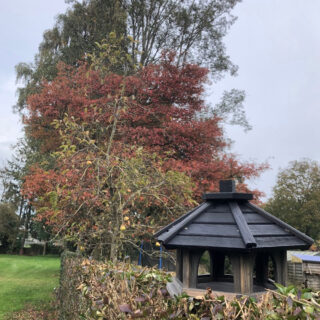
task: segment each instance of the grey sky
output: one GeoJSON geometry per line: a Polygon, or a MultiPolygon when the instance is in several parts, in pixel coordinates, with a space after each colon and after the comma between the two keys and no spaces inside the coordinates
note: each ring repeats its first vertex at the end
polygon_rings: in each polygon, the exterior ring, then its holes
{"type": "Polygon", "coordinates": [[[319,106],[320,98],[320,21],[318,17],[320,10],[320,0],[244,0],[233,13],[239,18],[231,29],[226,39],[226,43],[231,60],[239,66],[239,76],[234,78],[228,77],[216,85],[215,92],[219,93],[226,89],[237,88],[245,90],[247,95],[245,106],[246,112],[253,129],[247,133],[237,127],[229,128],[228,134],[235,142],[232,150],[245,160],[268,161],[272,168],[252,184],[262,190],[269,196],[276,179],[276,175],[280,167],[286,167],[289,161],[307,157],[320,161],[319,139],[320,135],[320,110],[319,106]]]}
{"type": "Polygon", "coordinates": [[[54,18],[59,12],[63,12],[66,7],[64,0],[56,0],[52,1],[48,0],[12,0],[10,1],[0,1],[0,37],[1,41],[0,60],[0,108],[1,112],[0,123],[0,164],[4,163],[10,156],[12,152],[10,146],[16,142],[21,133],[21,124],[17,115],[13,114],[12,107],[15,103],[16,99],[16,92],[15,75],[14,66],[20,62],[32,62],[38,46],[41,41],[43,32],[54,24],[54,18]]]}
{"type": "MultiPolygon", "coordinates": [[[[225,42],[232,61],[239,65],[239,75],[234,78],[228,77],[211,87],[215,97],[209,100],[216,101],[224,90],[233,88],[244,89],[247,94],[245,104],[246,112],[253,129],[245,134],[241,128],[232,127],[227,130],[229,137],[234,140],[232,151],[238,154],[241,159],[262,162],[267,160],[273,168],[251,183],[251,184],[270,195],[279,167],[285,167],[289,161],[306,157],[320,161],[320,151],[318,145],[320,134],[320,110],[318,106],[320,99],[320,21],[318,17],[320,10],[320,0],[244,0],[234,12],[238,19],[229,32],[225,42]]],[[[9,146],[17,140],[21,129],[17,115],[12,114],[12,106],[15,102],[15,79],[14,66],[20,62],[32,62],[45,29],[52,27],[55,15],[65,11],[66,5],[63,0],[13,0],[9,1],[0,1],[0,36],[2,43],[0,54],[0,106],[1,110],[0,127],[0,161],[9,158],[11,151],[9,146]]]]}

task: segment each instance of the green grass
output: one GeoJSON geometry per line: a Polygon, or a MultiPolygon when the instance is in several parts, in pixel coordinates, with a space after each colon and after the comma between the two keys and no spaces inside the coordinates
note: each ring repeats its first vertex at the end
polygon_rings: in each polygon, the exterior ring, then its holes
{"type": "Polygon", "coordinates": [[[0,255],[0,319],[3,319],[5,314],[23,309],[27,305],[32,305],[36,307],[42,307],[48,303],[52,297],[53,288],[58,286],[59,269],[60,265],[60,259],[57,257],[45,257],[39,256],[33,257],[9,255],[0,255]]]}

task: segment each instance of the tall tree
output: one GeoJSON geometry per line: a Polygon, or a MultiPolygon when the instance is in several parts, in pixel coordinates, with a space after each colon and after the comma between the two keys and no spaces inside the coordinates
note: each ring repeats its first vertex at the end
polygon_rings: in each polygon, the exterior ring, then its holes
{"type": "Polygon", "coordinates": [[[42,152],[55,151],[60,146],[59,133],[52,124],[53,120],[63,120],[65,113],[81,121],[90,122],[99,115],[99,124],[101,132],[111,130],[109,105],[114,100],[114,93],[120,89],[121,83],[125,83],[125,95],[129,97],[134,96],[135,100],[129,99],[127,107],[129,111],[118,116],[122,126],[115,139],[129,144],[140,145],[160,154],[167,159],[166,164],[170,167],[186,172],[194,179],[197,187],[195,191],[199,197],[205,191],[216,189],[219,178],[235,178],[242,182],[246,178],[258,175],[264,166],[256,166],[252,164],[241,163],[232,155],[228,155],[226,151],[228,145],[220,125],[221,118],[210,113],[202,99],[203,85],[207,75],[207,70],[196,65],[186,64],[178,67],[174,62],[175,58],[174,54],[166,54],[157,65],[149,65],[137,71],[135,75],[123,76],[112,73],[104,75],[84,64],[80,67],[74,68],[61,64],[57,78],[50,82],[44,83],[41,92],[29,98],[29,115],[26,119],[30,135],[40,141],[42,152]]]}
{"type": "MultiPolygon", "coordinates": [[[[56,157],[55,167],[46,171],[38,164],[26,178],[23,193],[35,206],[41,218],[57,226],[57,232],[68,235],[80,243],[95,245],[98,236],[100,248],[109,247],[108,255],[115,258],[124,239],[122,231],[132,224],[129,235],[148,233],[153,228],[170,221],[180,210],[171,211],[173,205],[180,207],[184,204],[190,203],[191,181],[195,184],[193,191],[200,196],[204,189],[213,189],[221,177],[247,178],[258,174],[262,168],[240,163],[224,151],[227,145],[219,124],[220,118],[209,114],[201,96],[208,71],[196,65],[186,64],[177,66],[174,54],[164,54],[158,64],[145,66],[134,74],[120,75],[113,72],[113,66],[103,65],[104,56],[91,56],[91,64],[83,63],[75,68],[60,63],[58,76],[52,81],[43,84],[43,89],[29,98],[29,116],[26,120],[31,135],[41,142],[43,152],[53,152],[56,157]]],[[[106,53],[108,59],[114,60],[110,55],[118,53],[107,48],[113,45],[107,44],[106,53]]],[[[114,59],[127,59],[126,55],[119,53],[114,59]]]]}
{"type": "Polygon", "coordinates": [[[232,75],[238,69],[230,60],[226,53],[223,38],[235,19],[230,12],[240,0],[188,0],[184,1],[164,0],[87,0],[80,2],[71,0],[72,6],[65,14],[59,15],[55,26],[44,33],[43,40],[39,47],[39,52],[36,56],[33,64],[20,63],[16,68],[17,72],[17,78],[25,82],[25,86],[19,89],[19,97],[16,109],[24,110],[26,103],[27,97],[38,89],[43,79],[51,81],[56,75],[57,71],[56,66],[58,61],[62,61],[70,65],[75,65],[89,53],[94,53],[95,43],[107,38],[110,32],[115,32],[119,36],[129,37],[133,40],[125,43],[127,53],[131,55],[134,61],[144,66],[158,61],[163,50],[176,51],[176,63],[181,64],[187,62],[199,63],[210,68],[211,73],[217,79],[230,70],[232,75]]]}
{"type": "MultiPolygon", "coordinates": [[[[176,52],[175,59],[177,66],[194,61],[210,67],[210,74],[218,78],[228,71],[235,73],[236,69],[226,54],[223,38],[235,19],[230,12],[240,0],[217,0],[195,1],[151,0],[144,1],[136,0],[86,0],[82,1],[70,0],[72,5],[65,14],[59,15],[55,26],[44,33],[44,37],[33,64],[20,63],[16,68],[18,79],[24,81],[24,87],[19,88],[19,98],[17,104],[17,108],[28,116],[28,111],[26,107],[28,96],[41,91],[42,85],[47,81],[52,81],[56,76],[58,71],[57,67],[59,60],[73,66],[79,66],[79,61],[90,56],[93,52],[98,55],[105,50],[105,45],[95,45],[105,39],[110,43],[110,32],[123,39],[121,46],[134,65],[142,66],[159,61],[163,50],[168,50],[176,52]]],[[[224,94],[220,103],[214,108],[213,112],[217,117],[227,120],[232,114],[231,123],[249,128],[243,109],[244,91],[233,90],[224,94]]],[[[36,138],[28,134],[32,131],[26,127],[27,141],[34,152],[38,152],[39,143],[36,138]]],[[[122,67],[112,70],[117,73],[123,73],[122,67]]]]}
{"type": "Polygon", "coordinates": [[[42,41],[39,47],[39,51],[36,55],[33,63],[21,63],[16,66],[17,79],[24,82],[24,87],[18,88],[18,99],[16,107],[17,110],[23,111],[26,105],[27,97],[37,91],[41,85],[42,80],[51,80],[57,75],[57,62],[62,61],[71,65],[77,65],[78,61],[83,59],[85,55],[94,51],[96,42],[100,42],[107,37],[110,32],[116,32],[118,36],[126,34],[126,15],[119,0],[85,0],[81,2],[70,0],[68,2],[74,4],[65,13],[58,15],[57,20],[54,27],[44,32],[42,41]]]}
{"type": "Polygon", "coordinates": [[[266,205],[266,209],[283,220],[287,222],[299,230],[316,239],[319,239],[320,235],[320,168],[319,163],[307,159],[300,161],[294,161],[289,163],[288,167],[280,171],[278,175],[277,182],[273,190],[273,195],[266,205]]]}
{"type": "Polygon", "coordinates": [[[1,245],[0,248],[3,253],[3,251],[5,252],[13,248],[16,238],[18,234],[18,229],[19,223],[17,215],[16,215],[14,207],[10,204],[6,203],[0,203],[0,241],[1,245]]]}
{"type": "Polygon", "coordinates": [[[30,173],[30,167],[35,163],[41,163],[43,167],[51,166],[51,159],[50,155],[44,155],[38,152],[38,146],[32,148],[37,141],[34,139],[25,137],[16,144],[14,150],[15,151],[12,157],[0,171],[0,175],[2,186],[2,202],[10,204],[18,214],[17,218],[18,222],[16,226],[15,234],[19,234],[20,240],[20,244],[16,246],[20,248],[20,253],[23,253],[24,243],[30,231],[30,227],[32,226],[32,218],[33,212],[31,204],[28,198],[24,197],[21,193],[21,187],[25,181],[25,177],[30,173]],[[30,144],[30,139],[34,142],[30,144]]]}
{"type": "MultiPolygon", "coordinates": [[[[236,69],[227,56],[222,40],[228,29],[235,19],[230,13],[238,0],[176,1],[171,0],[124,1],[87,0],[82,2],[70,1],[73,5],[66,14],[60,15],[54,28],[46,32],[33,65],[21,64],[17,67],[17,77],[25,81],[25,87],[20,89],[18,107],[25,115],[26,133],[29,146],[35,151],[33,171],[27,173],[24,194],[29,200],[42,202],[41,194],[49,196],[51,207],[55,202],[54,193],[50,193],[50,178],[59,186],[55,171],[65,175],[57,167],[66,156],[51,158],[52,153],[60,151],[61,144],[69,132],[58,130],[52,125],[52,121],[63,121],[68,115],[77,126],[84,127],[90,125],[89,135],[90,141],[109,136],[114,124],[114,115],[109,106],[118,100],[119,89],[126,100],[126,109],[118,115],[117,130],[113,139],[119,145],[140,147],[152,154],[156,154],[161,160],[160,172],[165,173],[170,170],[188,175],[195,184],[194,191],[199,198],[202,192],[215,189],[219,178],[235,178],[242,183],[247,178],[258,175],[264,167],[237,161],[234,156],[227,153],[228,144],[223,133],[222,122],[230,112],[236,114],[231,121],[248,127],[242,108],[243,93],[236,90],[224,95],[221,103],[211,112],[205,105],[201,97],[208,70],[190,63],[194,61],[210,68],[210,74],[219,79],[227,70],[234,74],[236,69]],[[109,58],[117,52],[122,59],[114,61],[109,58]],[[111,48],[115,39],[120,39],[119,43],[111,48]]],[[[102,144],[100,148],[102,155],[105,150],[102,144]]],[[[69,139],[63,145],[68,147],[69,139]]],[[[247,185],[241,184],[244,191],[247,185]]],[[[75,145],[82,151],[81,146],[75,145]]]]}
{"type": "Polygon", "coordinates": [[[61,69],[63,75],[52,81],[48,86],[65,88],[74,82],[76,90],[71,96],[71,100],[61,105],[61,92],[43,101],[44,94],[34,95],[34,107],[41,112],[31,112],[32,132],[39,135],[51,151],[55,151],[56,164],[52,170],[43,170],[40,165],[34,167],[24,184],[23,193],[37,208],[38,216],[53,226],[58,234],[75,241],[88,250],[101,253],[113,259],[118,258],[121,245],[125,242],[135,245],[136,239],[132,239],[133,234],[139,236],[150,231],[156,219],[158,224],[171,218],[173,208],[176,215],[181,207],[191,201],[191,180],[184,173],[165,168],[162,157],[149,147],[145,150],[141,145],[126,141],[123,137],[127,134],[129,121],[135,111],[133,107],[140,96],[135,93],[148,87],[138,76],[120,76],[111,72],[91,70],[85,64],[72,72],[69,67],[66,72],[61,69]],[[43,112],[41,101],[46,105],[57,98],[60,102],[55,103],[56,108],[43,112]],[[67,108],[68,113],[63,113],[63,119],[59,121],[59,114],[50,114],[60,107],[67,108]],[[157,205],[157,211],[150,215],[150,207],[157,205]],[[43,136],[43,130],[51,127],[49,135],[43,136]],[[47,119],[49,122],[39,124],[39,120],[47,119]],[[51,137],[58,144],[54,148],[51,137]],[[56,116],[54,123],[50,122],[56,116]]]}
{"type": "Polygon", "coordinates": [[[163,50],[171,50],[176,52],[176,61],[178,65],[188,62],[196,63],[210,68],[213,75],[217,77],[227,71],[234,73],[237,68],[230,60],[225,51],[225,47],[222,41],[228,29],[235,19],[230,12],[239,1],[235,0],[188,0],[184,1],[164,0],[125,0],[123,2],[128,15],[127,24],[128,35],[134,40],[129,47],[129,52],[134,60],[142,65],[146,65],[158,61],[163,50]]]}

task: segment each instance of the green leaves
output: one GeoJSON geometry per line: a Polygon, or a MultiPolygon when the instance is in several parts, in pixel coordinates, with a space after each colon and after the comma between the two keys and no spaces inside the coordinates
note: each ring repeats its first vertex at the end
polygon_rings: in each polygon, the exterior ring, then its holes
{"type": "Polygon", "coordinates": [[[44,219],[66,239],[76,239],[83,252],[94,250],[112,259],[120,258],[122,248],[125,243],[131,246],[136,246],[134,239],[138,239],[142,237],[150,237],[154,230],[171,221],[173,217],[181,214],[187,206],[194,202],[192,198],[192,191],[193,185],[190,178],[184,173],[165,168],[165,161],[160,155],[141,146],[116,141],[115,137],[119,135],[119,128],[121,124],[117,115],[125,104],[120,93],[116,103],[110,104],[111,123],[109,128],[103,132],[100,126],[93,121],[87,122],[65,114],[63,119],[52,123],[59,132],[61,144],[58,151],[54,152],[56,162],[54,170],[43,170],[38,167],[28,176],[24,185],[25,192],[32,195],[39,217],[44,219]]]}
{"type": "Polygon", "coordinates": [[[318,239],[320,235],[320,168],[319,163],[307,159],[300,161],[294,161],[289,163],[288,167],[279,172],[276,186],[274,188],[274,192],[273,196],[266,205],[266,210],[277,216],[299,230],[316,239],[318,239]]]}
{"type": "Polygon", "coordinates": [[[51,191],[47,194],[49,195],[49,199],[51,206],[53,209],[57,208],[58,200],[58,193],[55,191],[51,191]]]}
{"type": "Polygon", "coordinates": [[[3,250],[8,250],[11,245],[16,241],[16,238],[18,233],[19,221],[18,217],[15,212],[15,208],[11,205],[6,203],[1,203],[0,206],[0,239],[1,245],[3,250]]]}

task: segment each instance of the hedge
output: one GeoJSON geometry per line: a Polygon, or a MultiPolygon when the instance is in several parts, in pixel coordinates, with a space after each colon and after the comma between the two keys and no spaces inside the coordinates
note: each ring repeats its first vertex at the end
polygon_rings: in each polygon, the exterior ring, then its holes
{"type": "Polygon", "coordinates": [[[320,297],[319,293],[296,289],[292,286],[288,287],[278,286],[278,291],[270,291],[258,301],[253,298],[247,297],[227,301],[224,297],[215,298],[210,289],[203,299],[193,299],[185,295],[173,299],[167,294],[166,283],[171,280],[171,275],[154,268],[146,268],[126,263],[99,262],[68,253],[62,256],[62,263],[59,296],[59,302],[60,320],[71,320],[84,319],[93,320],[150,319],[161,320],[174,319],[178,320],[243,319],[320,319],[320,297]]]}
{"type": "Polygon", "coordinates": [[[71,320],[84,319],[80,317],[85,311],[88,306],[88,301],[81,293],[78,289],[79,284],[83,281],[83,270],[81,270],[81,263],[84,259],[79,255],[72,252],[64,251],[61,256],[60,282],[57,299],[58,300],[59,320],[71,320]]]}

